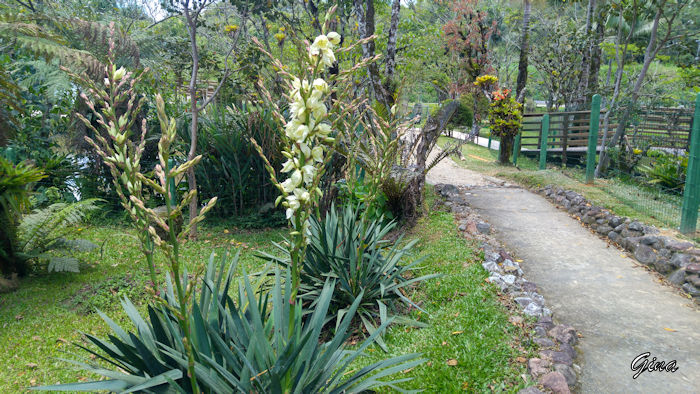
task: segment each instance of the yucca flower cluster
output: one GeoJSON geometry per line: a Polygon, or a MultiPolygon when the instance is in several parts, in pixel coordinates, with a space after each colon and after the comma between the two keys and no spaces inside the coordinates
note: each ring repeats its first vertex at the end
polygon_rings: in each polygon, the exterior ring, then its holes
{"type": "MultiPolygon", "coordinates": [[[[291,100],[289,109],[291,116],[285,127],[285,135],[289,138],[290,146],[281,152],[288,160],[283,164],[282,172],[290,174],[288,178],[279,185],[284,194],[279,198],[285,200],[281,203],[286,209],[286,217],[294,222],[293,218],[296,212],[302,207],[312,203],[314,193],[320,198],[322,193],[317,184],[318,165],[324,161],[325,145],[334,142],[333,138],[329,137],[331,130],[331,125],[324,121],[327,117],[327,108],[324,102],[325,97],[329,90],[327,82],[321,78],[317,78],[312,81],[305,79],[301,80],[295,77],[292,81],[289,96],[291,100]]],[[[331,32],[326,35],[318,35],[309,49],[309,59],[317,71],[323,71],[335,62],[334,48],[340,41],[340,37],[336,32],[331,32]]],[[[308,218],[304,218],[303,227],[304,239],[308,228],[308,218]]]]}

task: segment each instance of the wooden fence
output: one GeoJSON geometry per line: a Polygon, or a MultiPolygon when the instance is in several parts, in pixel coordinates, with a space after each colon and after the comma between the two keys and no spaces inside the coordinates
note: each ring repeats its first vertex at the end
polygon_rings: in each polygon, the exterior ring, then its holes
{"type": "MultiPolygon", "coordinates": [[[[630,119],[625,134],[633,146],[647,145],[664,148],[688,150],[693,119],[692,109],[659,108],[648,108],[641,111],[630,119]]],[[[549,112],[550,123],[547,141],[547,154],[560,155],[563,163],[573,157],[580,157],[586,154],[589,134],[590,118],[590,111],[549,112]]],[[[542,113],[525,113],[523,119],[521,142],[521,149],[523,153],[538,153],[541,145],[542,131],[542,113]]],[[[608,140],[612,137],[618,125],[616,117],[611,116],[608,132],[608,140]]],[[[603,122],[605,110],[601,110],[598,138],[599,144],[602,139],[604,127],[603,122]]]]}

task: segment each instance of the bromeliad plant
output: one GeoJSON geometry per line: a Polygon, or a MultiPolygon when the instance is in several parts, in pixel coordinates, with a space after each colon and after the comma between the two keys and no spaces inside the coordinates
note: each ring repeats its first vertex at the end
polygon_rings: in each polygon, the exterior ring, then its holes
{"type": "Polygon", "coordinates": [[[492,92],[492,99],[489,110],[489,118],[492,135],[499,137],[500,144],[499,159],[499,164],[509,164],[513,149],[514,139],[520,131],[522,120],[522,105],[510,96],[511,89],[502,89],[492,92]]]}

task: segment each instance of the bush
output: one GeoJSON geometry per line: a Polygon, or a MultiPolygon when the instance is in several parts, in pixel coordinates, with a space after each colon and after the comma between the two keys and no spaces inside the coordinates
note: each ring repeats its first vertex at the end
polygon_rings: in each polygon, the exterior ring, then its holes
{"type": "Polygon", "coordinates": [[[92,199],[73,203],[57,203],[45,208],[35,210],[31,214],[24,216],[18,229],[17,256],[26,261],[46,262],[48,266],[48,271],[63,272],[61,271],[79,272],[79,260],[74,257],[74,253],[87,251],[97,248],[95,244],[83,239],[73,239],[79,231],[77,224],[81,223],[90,212],[97,210],[96,200],[92,199]]]}
{"type": "MultiPolygon", "coordinates": [[[[257,208],[276,199],[278,192],[269,180],[263,161],[256,152],[249,141],[254,138],[261,146],[266,156],[276,170],[279,171],[283,157],[280,152],[280,127],[271,112],[243,106],[241,110],[212,106],[201,119],[197,154],[202,156],[201,162],[195,169],[200,197],[203,201],[218,195],[218,202],[215,209],[219,217],[239,216],[258,212],[257,208]]],[[[187,151],[189,144],[189,122],[183,122],[178,131],[182,139],[182,150],[187,151]]]]}
{"type": "Polygon", "coordinates": [[[647,154],[652,160],[649,165],[640,165],[639,169],[650,184],[657,185],[666,190],[674,193],[681,194],[684,188],[688,163],[688,157],[684,156],[679,156],[657,150],[650,150],[647,154]]]}
{"type": "Polygon", "coordinates": [[[30,165],[22,163],[14,165],[0,155],[0,227],[4,231],[0,231],[0,273],[4,275],[17,274],[21,276],[26,275],[28,271],[27,260],[19,255],[21,249],[18,245],[18,228],[23,211],[27,209],[29,202],[30,185],[42,179],[44,175],[42,171],[30,165]]]}
{"type": "Polygon", "coordinates": [[[500,143],[499,160],[499,164],[509,164],[510,158],[512,154],[514,137],[520,132],[522,121],[522,105],[510,96],[511,89],[504,89],[493,92],[493,100],[490,106],[489,113],[489,118],[492,135],[499,138],[500,143]]]}
{"type": "MultiPolygon", "coordinates": [[[[189,393],[194,391],[187,374],[189,361],[194,363],[199,393],[243,392],[356,393],[384,386],[392,386],[402,380],[382,381],[378,379],[415,366],[422,362],[415,353],[380,361],[358,370],[347,371],[350,364],[370,346],[389,322],[383,325],[355,350],[345,350],[345,344],[350,336],[350,323],[362,301],[362,295],[350,306],[330,337],[326,337],[324,331],[334,286],[333,280],[327,280],[319,294],[315,309],[304,317],[300,303],[293,305],[288,302],[291,286],[290,273],[277,271],[271,289],[260,294],[246,277],[239,283],[236,302],[229,296],[238,255],[231,259],[225,254],[217,265],[212,254],[197,297],[192,298],[191,312],[185,321],[193,332],[194,342],[185,345],[183,321],[178,319],[176,311],[180,309],[172,284],[168,279],[162,292],[165,304],[158,307],[148,306],[148,318],[143,317],[126,297],[121,303],[136,331],[130,333],[100,312],[101,316],[114,331],[107,341],[85,333],[85,338],[99,349],[94,350],[75,344],[109,366],[98,365],[90,360],[72,362],[88,371],[107,378],[107,380],[39,387],[34,389],[61,391],[120,391],[167,392],[173,390],[189,393]],[[194,360],[188,360],[185,348],[189,344],[193,349],[194,360]],[[289,320],[293,308],[297,311],[291,327],[289,320]]],[[[185,288],[189,285],[186,272],[181,279],[185,288]]]]}
{"type": "Polygon", "coordinates": [[[364,213],[365,217],[374,220],[378,219],[387,220],[393,219],[393,214],[389,209],[386,195],[380,189],[374,196],[370,190],[370,185],[365,184],[362,179],[358,180],[354,185],[349,185],[347,181],[344,179],[339,181],[336,185],[338,189],[338,196],[343,206],[358,207],[358,209],[364,213]]]}
{"type": "MultiPolygon", "coordinates": [[[[322,221],[312,217],[310,228],[310,244],[308,245],[301,275],[300,296],[311,311],[315,308],[328,278],[336,279],[335,289],[331,302],[331,314],[337,314],[337,325],[358,299],[362,299],[357,311],[357,319],[370,334],[376,333],[378,325],[385,325],[393,318],[399,323],[421,326],[418,322],[403,317],[395,316],[401,306],[421,309],[404,294],[411,285],[437,276],[436,274],[414,277],[412,272],[422,260],[404,263],[404,259],[408,256],[416,241],[411,241],[400,247],[402,236],[395,243],[385,239],[395,227],[395,222],[384,223],[383,219],[369,220],[362,218],[359,210],[348,206],[338,212],[333,206],[322,221]]],[[[280,247],[283,257],[264,256],[269,260],[289,266],[289,254],[286,248],[280,247]]],[[[386,350],[383,340],[378,337],[377,342],[386,350]]]]}

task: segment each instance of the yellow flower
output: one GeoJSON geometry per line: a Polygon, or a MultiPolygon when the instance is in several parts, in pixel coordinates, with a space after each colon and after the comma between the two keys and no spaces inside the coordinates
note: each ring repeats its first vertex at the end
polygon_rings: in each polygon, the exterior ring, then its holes
{"type": "Polygon", "coordinates": [[[637,155],[642,153],[642,150],[637,148],[636,147],[633,151],[633,153],[637,155]]]}
{"type": "Polygon", "coordinates": [[[238,25],[226,25],[224,29],[226,33],[238,30],[238,25]]]}
{"type": "Polygon", "coordinates": [[[280,42],[285,39],[286,35],[284,33],[280,32],[274,35],[275,38],[280,42]]]}

